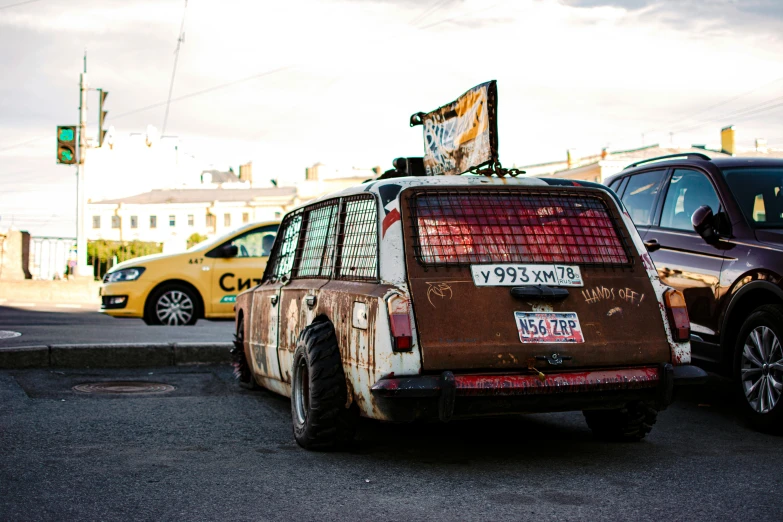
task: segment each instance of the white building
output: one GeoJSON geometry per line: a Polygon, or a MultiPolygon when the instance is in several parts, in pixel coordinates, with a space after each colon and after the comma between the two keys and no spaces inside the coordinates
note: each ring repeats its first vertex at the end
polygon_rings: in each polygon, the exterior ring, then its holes
{"type": "Polygon", "coordinates": [[[272,187],[268,188],[198,188],[154,190],[132,196],[88,203],[88,240],[164,242],[164,251],[183,251],[188,238],[195,233],[208,236],[223,234],[243,224],[280,219],[289,210],[299,204],[296,187],[272,187]]]}

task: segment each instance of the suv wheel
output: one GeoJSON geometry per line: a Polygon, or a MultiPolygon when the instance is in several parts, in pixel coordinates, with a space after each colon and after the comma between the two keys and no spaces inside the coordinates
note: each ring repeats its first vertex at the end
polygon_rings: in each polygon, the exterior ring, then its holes
{"type": "Polygon", "coordinates": [[[194,325],[198,319],[197,299],[192,290],[186,286],[178,284],[170,284],[157,289],[148,299],[145,307],[144,320],[147,325],[167,325],[171,326],[194,325]]]}
{"type": "Polygon", "coordinates": [[[634,402],[621,409],[613,410],[590,410],[582,412],[589,427],[597,437],[606,440],[632,442],[641,440],[650,432],[657,419],[657,410],[642,402],[634,402]]]}
{"type": "Polygon", "coordinates": [[[234,369],[234,374],[240,386],[251,390],[260,388],[256,382],[249,362],[247,359],[244,348],[244,321],[243,319],[238,322],[237,332],[234,337],[233,346],[231,350],[231,356],[234,369]]]}
{"type": "Polygon", "coordinates": [[[298,444],[305,449],[329,449],[353,437],[352,411],[345,408],[347,393],[342,362],[332,322],[325,321],[312,324],[305,328],[300,336],[293,360],[292,390],[291,403],[294,435],[298,444]]]}
{"type": "Polygon", "coordinates": [[[753,426],[762,430],[780,430],[783,426],[783,348],[780,343],[783,338],[783,305],[766,305],[759,308],[746,319],[740,331],[735,348],[734,371],[735,381],[742,398],[744,412],[753,426]]]}

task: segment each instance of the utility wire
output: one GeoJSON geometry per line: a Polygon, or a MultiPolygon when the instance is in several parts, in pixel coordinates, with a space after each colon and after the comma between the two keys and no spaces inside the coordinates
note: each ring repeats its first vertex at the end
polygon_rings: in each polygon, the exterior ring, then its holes
{"type": "Polygon", "coordinates": [[[166,105],[167,103],[171,103],[194,97],[203,94],[226,88],[241,83],[287,70],[291,69],[291,66],[288,66],[275,69],[247,77],[222,84],[174,98],[171,98],[169,101],[157,103],[144,107],[125,112],[113,117],[113,120],[166,105]]]}
{"type": "Polygon", "coordinates": [[[505,2],[501,1],[489,6],[464,13],[448,18],[442,19],[435,22],[424,25],[417,28],[419,29],[428,29],[435,26],[445,23],[452,22],[470,15],[489,10],[505,2]]]}
{"type": "Polygon", "coordinates": [[[40,1],[41,0],[26,0],[26,1],[0,6],[0,10],[15,7],[32,3],[40,1]]]}
{"type": "Polygon", "coordinates": [[[429,7],[422,12],[409,22],[410,25],[414,25],[420,22],[430,15],[438,10],[450,1],[448,0],[435,0],[429,7]]]}
{"type": "Polygon", "coordinates": [[[184,30],[187,8],[187,0],[185,0],[185,6],[183,12],[182,19],[175,52],[175,58],[170,83],[167,102],[161,134],[162,137],[166,130],[170,104],[178,62],[178,58],[182,43],[184,42],[184,30]]]}
{"type": "MultiPolygon", "coordinates": [[[[783,76],[762,85],[734,96],[695,112],[673,123],[666,124],[669,128],[677,126],[687,122],[695,116],[702,114],[711,110],[730,103],[771,85],[783,80],[783,76]]],[[[662,127],[656,129],[648,130],[643,134],[647,134],[662,131],[662,127]]],[[[675,130],[674,132],[679,132],[675,130]]]]}
{"type": "Polygon", "coordinates": [[[703,127],[721,120],[735,119],[743,119],[749,116],[754,116],[763,112],[783,106],[783,95],[758,104],[725,114],[709,120],[703,121],[694,125],[675,130],[676,134],[703,127]]]}

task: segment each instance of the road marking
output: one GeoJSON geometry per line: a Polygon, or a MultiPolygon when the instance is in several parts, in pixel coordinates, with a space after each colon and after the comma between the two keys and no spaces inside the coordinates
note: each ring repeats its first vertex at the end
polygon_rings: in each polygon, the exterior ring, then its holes
{"type": "Polygon", "coordinates": [[[15,303],[11,302],[13,303],[9,303],[9,306],[14,307],[34,307],[36,306],[35,303],[15,303]]]}
{"type": "Polygon", "coordinates": [[[19,332],[0,330],[0,339],[7,339],[17,337],[23,335],[19,332]]]}
{"type": "Polygon", "coordinates": [[[58,308],[82,308],[82,306],[77,304],[56,304],[55,307],[58,308]]]}

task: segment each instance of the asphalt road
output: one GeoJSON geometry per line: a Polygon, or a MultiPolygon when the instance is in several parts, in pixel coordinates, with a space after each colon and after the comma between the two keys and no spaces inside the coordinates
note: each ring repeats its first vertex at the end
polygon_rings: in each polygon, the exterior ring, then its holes
{"type": "Polygon", "coordinates": [[[391,425],[362,421],[357,444],[346,452],[317,453],[300,450],[292,438],[289,401],[265,391],[251,392],[235,387],[228,366],[187,369],[78,371],[30,370],[0,372],[0,520],[548,520],[780,520],[783,508],[783,439],[749,430],[728,405],[728,389],[721,380],[681,396],[677,403],[662,413],[652,433],[642,443],[612,444],[594,440],[579,413],[541,414],[506,420],[485,420],[439,424],[391,425]],[[169,394],[138,397],[85,395],[70,390],[76,384],[137,378],[176,386],[169,394]]]}
{"type": "Polygon", "coordinates": [[[20,337],[0,338],[0,347],[60,344],[103,343],[138,343],[149,342],[153,343],[176,342],[229,342],[233,339],[234,326],[232,321],[211,321],[201,320],[193,327],[148,326],[140,319],[120,319],[107,316],[94,310],[74,308],[55,308],[59,305],[31,304],[27,307],[0,306],[0,331],[9,331],[21,333],[20,337]]]}

